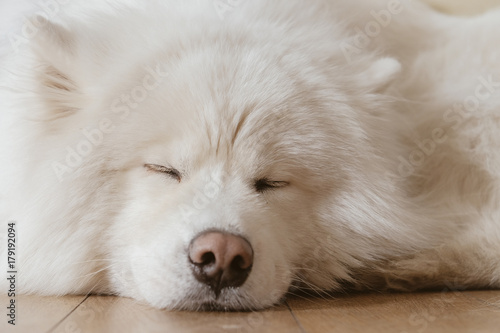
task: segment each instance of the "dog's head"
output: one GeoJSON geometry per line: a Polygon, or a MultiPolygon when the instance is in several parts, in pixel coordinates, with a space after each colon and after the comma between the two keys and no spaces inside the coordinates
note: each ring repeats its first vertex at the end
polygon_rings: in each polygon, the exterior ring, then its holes
{"type": "MultiPolygon", "coordinates": [[[[266,38],[256,36],[236,22],[233,32],[222,23],[200,31],[180,22],[179,37],[170,32],[161,37],[157,26],[141,28],[145,22],[117,22],[128,27],[126,32],[113,29],[113,22],[99,25],[95,32],[70,29],[46,21],[34,47],[40,64],[38,74],[47,116],[47,132],[64,142],[60,158],[50,165],[61,182],[72,189],[69,197],[92,197],[96,192],[105,194],[97,215],[92,218],[101,228],[99,256],[110,261],[104,285],[113,292],[143,300],[157,307],[192,309],[258,309],[277,303],[292,285],[319,290],[334,288],[342,281],[352,281],[351,269],[413,245],[416,237],[391,221],[398,220],[401,202],[391,202],[397,193],[387,172],[394,165],[380,154],[381,149],[398,149],[387,133],[380,132],[378,114],[385,112],[389,105],[377,94],[400,68],[393,59],[360,58],[357,63],[347,64],[337,43],[331,41],[340,31],[312,27],[298,32],[290,27],[285,43],[283,31],[268,31],[266,38]],[[90,178],[95,187],[90,190],[86,184],[90,178]]],[[[95,214],[89,206],[87,216],[95,214]]]]}

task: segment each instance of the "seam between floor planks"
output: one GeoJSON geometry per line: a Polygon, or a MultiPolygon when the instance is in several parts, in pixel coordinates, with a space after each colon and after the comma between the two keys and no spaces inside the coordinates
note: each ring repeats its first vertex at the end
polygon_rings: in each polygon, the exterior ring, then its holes
{"type": "Polygon", "coordinates": [[[297,323],[298,327],[302,333],[307,333],[299,319],[298,319],[289,304],[288,301],[285,300],[285,303],[291,315],[295,321],[297,323]]]}
{"type": "Polygon", "coordinates": [[[84,299],[79,303],[60,320],[52,327],[45,333],[50,333],[54,331],[59,326],[74,312],[88,299],[90,295],[86,295],[84,299]]]}

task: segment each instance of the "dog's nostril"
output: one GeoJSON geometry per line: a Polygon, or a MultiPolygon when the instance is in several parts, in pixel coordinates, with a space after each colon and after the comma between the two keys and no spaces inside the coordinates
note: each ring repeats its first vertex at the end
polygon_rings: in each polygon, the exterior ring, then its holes
{"type": "Polygon", "coordinates": [[[245,260],[242,256],[239,255],[235,257],[231,263],[231,269],[235,270],[236,271],[240,270],[244,270],[248,269],[251,265],[251,261],[250,263],[249,260],[245,260]]]}
{"type": "Polygon", "coordinates": [[[189,259],[192,264],[193,274],[197,280],[211,287],[217,296],[223,288],[232,287],[239,287],[245,282],[251,270],[253,263],[253,250],[249,242],[242,237],[231,234],[215,231],[211,231],[200,235],[191,242],[188,255],[189,259]]]}
{"type": "Polygon", "coordinates": [[[215,263],[216,259],[216,258],[213,252],[205,252],[201,257],[201,262],[195,264],[202,265],[206,265],[210,264],[215,263]]]}

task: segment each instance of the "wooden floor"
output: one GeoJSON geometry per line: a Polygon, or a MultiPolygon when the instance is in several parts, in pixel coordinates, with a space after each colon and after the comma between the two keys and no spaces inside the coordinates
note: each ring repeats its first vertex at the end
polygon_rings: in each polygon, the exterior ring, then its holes
{"type": "MultiPolygon", "coordinates": [[[[291,297],[282,305],[266,311],[242,313],[211,313],[171,312],[154,309],[127,298],[111,297],[82,296],[60,297],[18,296],[17,301],[17,324],[15,328],[7,324],[3,313],[0,332],[39,333],[52,332],[62,333],[107,332],[187,332],[214,333],[287,332],[296,333],[354,332],[367,333],[371,332],[432,333],[448,332],[452,333],[469,332],[473,333],[500,332],[500,291],[468,291],[464,292],[441,292],[410,294],[360,294],[335,296],[328,299],[291,297]]],[[[0,305],[4,310],[7,303],[6,296],[0,296],[0,305]]]]}

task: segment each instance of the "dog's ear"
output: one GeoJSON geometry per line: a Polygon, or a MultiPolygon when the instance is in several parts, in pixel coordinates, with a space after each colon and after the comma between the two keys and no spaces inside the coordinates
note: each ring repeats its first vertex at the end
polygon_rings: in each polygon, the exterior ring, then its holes
{"type": "Polygon", "coordinates": [[[367,88],[373,92],[379,92],[383,90],[391,83],[396,79],[398,75],[401,71],[401,66],[400,62],[393,58],[381,58],[372,63],[368,69],[362,73],[360,79],[367,88]]]}
{"type": "Polygon", "coordinates": [[[76,40],[71,32],[66,28],[56,23],[49,21],[39,16],[31,19],[39,28],[31,43],[36,59],[36,66],[35,71],[37,78],[39,93],[46,105],[49,114],[45,116],[51,119],[64,117],[71,114],[82,107],[82,97],[81,90],[78,84],[77,75],[75,68],[75,63],[77,56],[76,40]]]}

